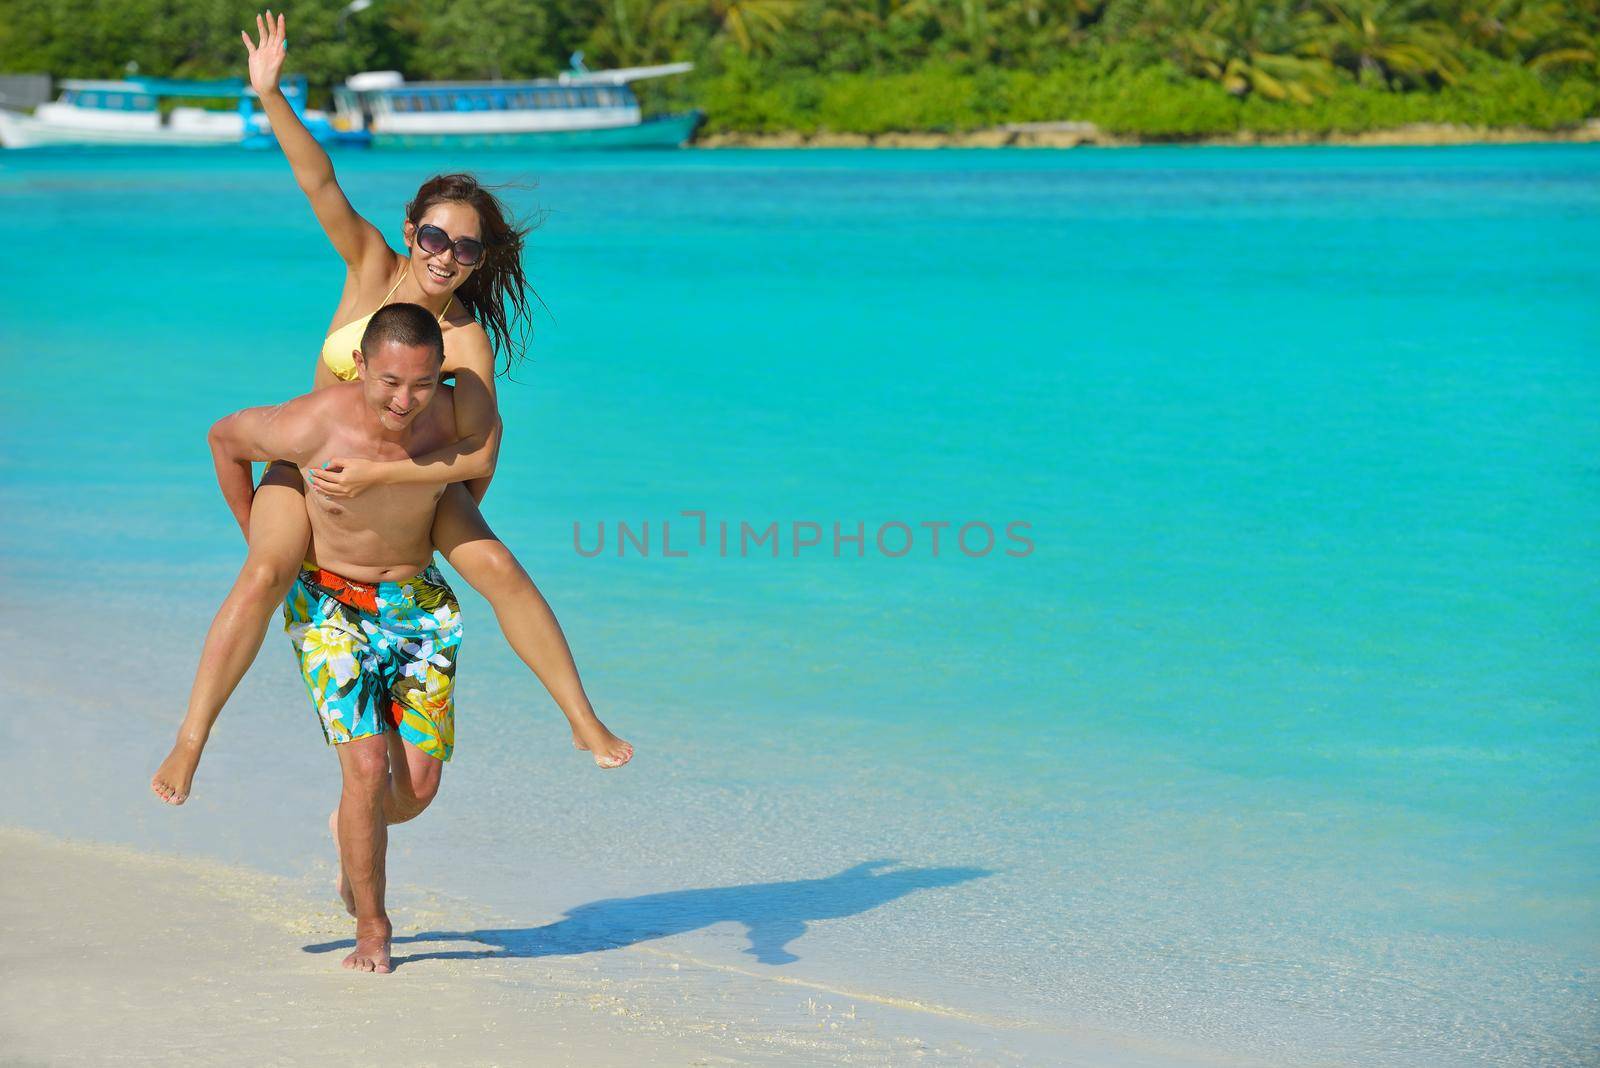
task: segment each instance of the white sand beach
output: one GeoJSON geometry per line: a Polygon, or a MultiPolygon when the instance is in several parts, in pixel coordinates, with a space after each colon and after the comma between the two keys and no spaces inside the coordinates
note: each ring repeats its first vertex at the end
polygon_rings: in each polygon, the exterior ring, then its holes
{"type": "Polygon", "coordinates": [[[586,957],[519,959],[486,944],[404,940],[430,928],[492,925],[467,904],[424,895],[397,911],[396,973],[387,977],[345,972],[337,964],[349,947],[349,925],[331,898],[311,885],[244,869],[0,829],[0,1059],[12,1065],[331,1063],[614,1065],[1042,1063],[1135,1066],[1197,1062],[1153,1049],[1123,1048],[1109,1037],[1015,1030],[927,1006],[894,1005],[705,966],[642,946],[586,957]]]}

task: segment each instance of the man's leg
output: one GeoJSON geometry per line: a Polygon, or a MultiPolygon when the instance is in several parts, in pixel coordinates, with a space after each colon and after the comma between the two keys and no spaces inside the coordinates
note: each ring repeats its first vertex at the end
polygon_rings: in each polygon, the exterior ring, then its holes
{"type": "Polygon", "coordinates": [[[387,824],[392,825],[413,819],[425,810],[437,794],[440,785],[443,762],[402,739],[397,731],[386,734],[389,741],[390,773],[390,788],[384,797],[384,815],[387,824]]]}
{"type": "Polygon", "coordinates": [[[280,465],[271,469],[252,500],[248,557],[235,583],[216,616],[205,640],[186,714],[175,745],[152,779],[152,790],[167,803],[182,804],[190,793],[192,778],[216,718],[257,655],[273,612],[278,608],[304,561],[310,530],[297,470],[280,465]]]}
{"type": "Polygon", "coordinates": [[[347,875],[356,916],[356,947],[343,961],[344,967],[354,970],[384,973],[391,971],[390,944],[392,929],[384,906],[387,830],[384,809],[390,785],[388,740],[381,734],[354,739],[336,746],[344,781],[337,816],[342,869],[347,875]]]}
{"type": "Polygon", "coordinates": [[[554,614],[522,566],[486,524],[474,501],[461,484],[451,484],[439,502],[432,531],[433,543],[454,569],[490,603],[509,645],[535,674],[567,717],[576,748],[591,751],[598,766],[608,769],[620,767],[633,757],[632,745],[611,733],[596,715],[585,692],[567,642],[554,614]]]}

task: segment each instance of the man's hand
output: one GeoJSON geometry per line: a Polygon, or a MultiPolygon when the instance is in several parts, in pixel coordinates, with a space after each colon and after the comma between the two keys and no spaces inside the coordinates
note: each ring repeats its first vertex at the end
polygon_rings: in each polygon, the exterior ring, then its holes
{"type": "Polygon", "coordinates": [[[248,52],[248,65],[250,84],[258,96],[265,96],[278,91],[279,79],[286,55],[286,37],[284,16],[280,13],[275,19],[269,9],[264,18],[259,14],[256,18],[260,43],[253,42],[246,31],[241,31],[241,35],[248,52]]]}
{"type": "Polygon", "coordinates": [[[311,488],[329,498],[353,498],[380,482],[380,463],[371,460],[333,458],[321,467],[309,469],[307,473],[311,488]]]}

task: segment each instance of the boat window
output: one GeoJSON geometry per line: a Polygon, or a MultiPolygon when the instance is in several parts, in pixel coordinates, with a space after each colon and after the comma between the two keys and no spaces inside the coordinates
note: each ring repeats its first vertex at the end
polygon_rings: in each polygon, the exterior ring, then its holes
{"type": "Polygon", "coordinates": [[[134,96],[133,105],[136,110],[151,110],[154,106],[154,102],[151,96],[145,95],[134,96]]]}

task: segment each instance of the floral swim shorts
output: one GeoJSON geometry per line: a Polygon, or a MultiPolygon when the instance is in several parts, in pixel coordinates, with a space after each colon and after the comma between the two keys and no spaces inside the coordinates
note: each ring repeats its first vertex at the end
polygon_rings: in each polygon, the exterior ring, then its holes
{"type": "Polygon", "coordinates": [[[453,683],[462,631],[458,602],[436,565],[431,564],[414,577],[397,582],[358,583],[307,562],[290,590],[284,604],[285,629],[299,658],[302,675],[319,714],[327,743],[335,745],[392,730],[422,751],[444,762],[450,759],[454,744],[453,683]]]}

